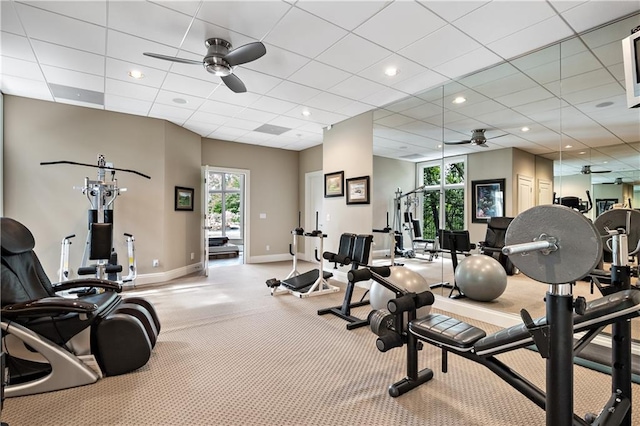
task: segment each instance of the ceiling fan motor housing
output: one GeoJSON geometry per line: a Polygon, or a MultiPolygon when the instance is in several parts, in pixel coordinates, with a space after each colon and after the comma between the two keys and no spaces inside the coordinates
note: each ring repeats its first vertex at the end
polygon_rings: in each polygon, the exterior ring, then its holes
{"type": "Polygon", "coordinates": [[[206,39],[205,44],[208,50],[206,56],[204,57],[203,64],[205,68],[208,72],[220,77],[229,76],[232,72],[232,68],[224,58],[228,53],[231,46],[231,44],[225,40],[217,38],[206,39]]]}
{"type": "Polygon", "coordinates": [[[475,129],[477,130],[473,130],[471,138],[471,143],[475,145],[480,145],[485,144],[487,140],[485,136],[485,129],[475,129]]]}

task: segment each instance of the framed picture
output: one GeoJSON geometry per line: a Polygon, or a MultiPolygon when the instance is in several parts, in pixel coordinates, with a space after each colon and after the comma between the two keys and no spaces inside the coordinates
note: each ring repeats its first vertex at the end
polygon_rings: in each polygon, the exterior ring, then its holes
{"type": "Polygon", "coordinates": [[[505,207],[504,191],[505,185],[505,179],[493,179],[489,180],[472,181],[472,222],[477,223],[487,223],[490,217],[504,217],[505,207]]]}
{"type": "Polygon", "coordinates": [[[194,211],[194,188],[179,187],[175,186],[175,198],[174,196],[175,203],[175,211],[194,211]]]}
{"type": "Polygon", "coordinates": [[[344,171],[339,171],[341,172],[328,173],[324,175],[325,179],[325,185],[324,196],[325,198],[334,197],[339,197],[344,196],[344,171]]]}
{"type": "Polygon", "coordinates": [[[370,204],[370,197],[369,176],[361,176],[363,177],[350,178],[346,180],[347,191],[346,204],[370,204]]]}

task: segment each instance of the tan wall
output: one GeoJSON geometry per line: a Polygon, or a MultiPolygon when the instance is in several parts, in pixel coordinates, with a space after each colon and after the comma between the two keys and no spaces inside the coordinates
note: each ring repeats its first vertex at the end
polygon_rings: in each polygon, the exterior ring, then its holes
{"type": "MultiPolygon", "coordinates": [[[[535,156],[535,165],[536,191],[539,187],[539,180],[545,180],[551,182],[553,186],[554,179],[553,172],[553,160],[539,156],[535,156]]],[[[536,205],[542,204],[540,203],[538,191],[536,193],[536,205]]]]}
{"type": "Polygon", "coordinates": [[[167,242],[164,256],[160,261],[165,264],[165,269],[172,270],[190,264],[196,263],[201,259],[204,242],[201,235],[202,226],[201,173],[201,136],[169,122],[165,122],[165,167],[164,204],[163,209],[166,216],[164,234],[167,242]],[[194,211],[175,211],[175,186],[194,188],[194,211]],[[195,255],[191,260],[191,253],[195,255]]]}
{"type": "Polygon", "coordinates": [[[299,152],[203,138],[202,143],[202,165],[250,170],[249,182],[250,194],[248,218],[250,229],[250,257],[255,258],[248,261],[271,260],[265,256],[288,255],[291,238],[291,230],[297,226],[299,169],[298,164],[299,152]],[[265,219],[260,219],[261,212],[267,215],[265,219]],[[266,245],[270,245],[270,251],[266,250],[266,245]]]}
{"type": "Polygon", "coordinates": [[[326,221],[324,229],[328,236],[324,244],[325,250],[336,250],[338,246],[340,235],[346,232],[360,234],[370,234],[372,229],[372,204],[346,205],[347,188],[346,179],[364,176],[370,176],[370,188],[374,186],[373,177],[373,114],[368,112],[336,124],[329,130],[324,130],[323,147],[323,169],[325,173],[344,171],[345,183],[345,197],[324,198],[324,216],[331,219],[326,221]]]}
{"type": "Polygon", "coordinates": [[[165,144],[165,127],[161,120],[6,95],[4,99],[4,214],[25,224],[35,236],[37,253],[50,277],[55,281],[58,275],[61,238],[70,234],[77,234],[71,247],[71,264],[74,271],[80,263],[87,232],[87,212],[90,207],[88,200],[75,186],[83,186],[85,177],[96,180],[97,169],[69,165],[39,166],[42,161],[67,160],[97,165],[97,155],[102,154],[116,167],[136,170],[151,176],[151,181],[129,173],[117,172],[118,185],[128,189],[115,201],[115,218],[114,235],[121,260],[127,258],[122,235],[126,231],[135,235],[139,273],[161,272],[164,268],[152,270],[151,260],[164,258],[167,242],[164,233],[166,216],[164,156],[165,144]]]}
{"type": "MultiPolygon", "coordinates": [[[[305,193],[306,191],[306,174],[311,172],[322,171],[323,152],[322,145],[317,145],[317,146],[300,151],[299,156],[298,198],[299,204],[298,209],[301,217],[300,224],[304,229],[307,217],[305,193]]],[[[306,248],[307,238],[298,238],[297,247],[297,251],[300,253],[305,253],[306,248]]],[[[309,214],[313,215],[313,211],[309,214]]],[[[297,227],[297,222],[295,224],[297,227]]]]}

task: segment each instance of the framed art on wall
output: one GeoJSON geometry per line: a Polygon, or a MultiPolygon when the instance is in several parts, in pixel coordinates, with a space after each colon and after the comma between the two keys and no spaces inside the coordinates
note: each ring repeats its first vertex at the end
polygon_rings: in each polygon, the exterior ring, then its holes
{"type": "Polygon", "coordinates": [[[505,205],[504,195],[505,179],[493,179],[491,180],[486,180],[472,181],[472,222],[477,223],[487,223],[490,217],[504,217],[505,205]]]}
{"type": "Polygon", "coordinates": [[[355,204],[370,204],[370,199],[369,176],[361,176],[363,177],[350,178],[346,180],[347,192],[347,197],[346,202],[348,205],[355,204]]]}
{"type": "Polygon", "coordinates": [[[175,186],[175,205],[174,209],[177,211],[194,211],[194,189],[192,188],[181,187],[175,186]]]}
{"type": "Polygon", "coordinates": [[[324,198],[339,197],[344,196],[344,171],[340,171],[338,172],[328,173],[324,175],[325,179],[325,183],[324,198]]]}

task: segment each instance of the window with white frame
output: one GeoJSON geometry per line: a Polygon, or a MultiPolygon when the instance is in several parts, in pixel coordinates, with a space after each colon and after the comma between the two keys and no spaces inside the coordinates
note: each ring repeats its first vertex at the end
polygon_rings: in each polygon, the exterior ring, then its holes
{"type": "Polygon", "coordinates": [[[465,192],[466,170],[466,156],[462,156],[429,162],[417,163],[418,185],[424,185],[422,216],[422,229],[424,238],[436,238],[438,229],[445,229],[456,230],[465,229],[465,192]]]}

